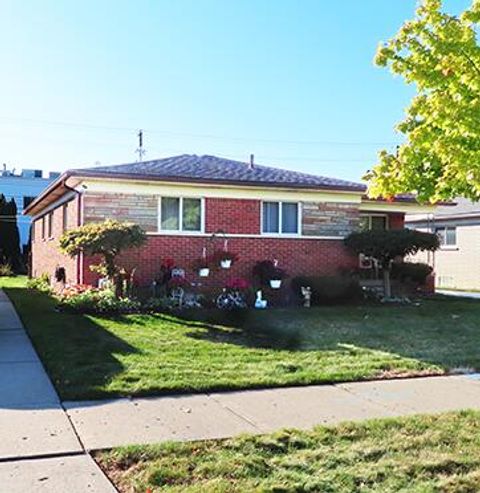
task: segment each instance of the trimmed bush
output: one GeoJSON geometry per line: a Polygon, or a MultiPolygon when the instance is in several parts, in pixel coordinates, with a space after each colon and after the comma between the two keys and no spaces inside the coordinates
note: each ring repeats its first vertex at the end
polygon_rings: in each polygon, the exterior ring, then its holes
{"type": "Polygon", "coordinates": [[[397,263],[393,263],[392,266],[392,273],[391,271],[392,278],[398,280],[402,282],[413,282],[414,284],[421,285],[425,284],[427,277],[433,272],[433,268],[427,264],[423,263],[407,262],[401,262],[397,263]]]}
{"type": "Polygon", "coordinates": [[[361,289],[358,282],[349,276],[299,276],[292,279],[291,287],[299,299],[303,299],[301,292],[301,287],[311,287],[312,291],[312,296],[311,301],[313,305],[339,304],[351,302],[361,298],[361,289]]]}

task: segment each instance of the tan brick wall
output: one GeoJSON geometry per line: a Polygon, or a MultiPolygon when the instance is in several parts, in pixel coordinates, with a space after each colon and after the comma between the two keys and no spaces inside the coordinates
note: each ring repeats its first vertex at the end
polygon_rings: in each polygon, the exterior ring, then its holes
{"type": "MultiPolygon", "coordinates": [[[[66,271],[66,277],[67,283],[77,283],[77,259],[68,257],[60,252],[58,248],[58,242],[63,230],[63,205],[61,205],[53,210],[52,236],[48,238],[47,213],[45,216],[45,238],[42,240],[42,218],[40,217],[34,221],[32,227],[34,230],[32,244],[32,277],[38,277],[46,273],[53,282],[56,267],[64,267],[66,271]]],[[[77,224],[78,198],[75,198],[68,202],[67,211],[67,229],[75,228],[77,224]]]]}
{"type": "Polygon", "coordinates": [[[98,193],[88,192],[84,194],[84,223],[93,222],[100,222],[106,219],[115,219],[121,221],[132,222],[138,224],[147,232],[153,232],[157,231],[158,227],[157,219],[158,215],[158,197],[151,195],[139,195],[116,193],[98,193]]]}
{"type": "Polygon", "coordinates": [[[353,231],[358,228],[360,219],[358,205],[354,204],[332,203],[310,202],[304,202],[302,210],[302,229],[303,235],[310,236],[326,236],[341,237],[346,236],[353,231]]]}

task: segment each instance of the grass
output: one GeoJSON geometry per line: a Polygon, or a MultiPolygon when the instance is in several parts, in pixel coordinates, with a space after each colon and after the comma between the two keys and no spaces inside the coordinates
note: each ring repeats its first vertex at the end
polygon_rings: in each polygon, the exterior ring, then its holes
{"type": "Polygon", "coordinates": [[[417,416],[406,418],[369,421],[359,424],[348,423],[333,427],[318,427],[311,431],[286,430],[263,436],[247,436],[221,441],[211,441],[128,447],[96,454],[96,459],[121,492],[218,493],[255,492],[390,493],[404,492],[413,493],[473,493],[479,491],[480,477],[480,412],[465,411],[434,416],[417,416]]]}
{"type": "Polygon", "coordinates": [[[197,391],[297,385],[394,377],[401,375],[439,374],[459,368],[480,369],[480,331],[477,326],[480,315],[480,301],[446,297],[423,302],[418,306],[343,306],[306,309],[274,309],[266,311],[251,311],[242,327],[222,326],[165,315],[134,315],[111,318],[60,313],[55,311],[55,301],[47,295],[25,288],[25,278],[0,278],[0,283],[14,303],[47,370],[63,400],[98,398],[131,395],[152,395],[167,392],[197,391]]]}

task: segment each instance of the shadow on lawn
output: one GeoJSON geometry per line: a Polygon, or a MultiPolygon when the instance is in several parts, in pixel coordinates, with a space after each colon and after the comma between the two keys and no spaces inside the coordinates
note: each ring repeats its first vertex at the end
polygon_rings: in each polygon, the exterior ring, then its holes
{"type": "MultiPolygon", "coordinates": [[[[125,369],[118,359],[116,355],[138,353],[140,351],[95,322],[94,318],[84,315],[56,311],[56,300],[47,294],[24,288],[9,288],[5,290],[16,308],[30,338],[62,400],[75,399],[87,395],[91,398],[105,397],[105,391],[99,389],[113,377],[125,369]]],[[[124,323],[125,317],[112,317],[112,321],[124,323]]]]}
{"type": "Polygon", "coordinates": [[[421,300],[419,304],[405,305],[360,305],[317,307],[306,310],[301,308],[293,310],[274,309],[263,312],[250,310],[243,313],[224,316],[214,312],[200,315],[194,312],[186,312],[173,322],[192,330],[185,335],[194,339],[260,349],[285,350],[296,352],[313,351],[333,351],[354,356],[376,351],[387,353],[394,358],[408,358],[416,361],[423,367],[435,365],[446,370],[457,368],[480,369],[480,354],[475,349],[480,343],[478,324],[480,317],[480,304],[478,300],[453,299],[446,297],[436,297],[432,299],[421,300]]]}

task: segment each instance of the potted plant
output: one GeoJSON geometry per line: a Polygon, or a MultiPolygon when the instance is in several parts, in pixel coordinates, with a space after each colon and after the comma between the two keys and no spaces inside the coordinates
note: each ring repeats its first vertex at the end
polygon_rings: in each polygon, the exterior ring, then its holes
{"type": "Polygon", "coordinates": [[[253,269],[253,274],[260,279],[261,284],[265,286],[269,286],[273,289],[279,289],[281,286],[283,278],[284,280],[287,276],[285,270],[278,267],[278,261],[276,260],[272,261],[268,260],[264,260],[256,263],[253,269]]]}
{"type": "Polygon", "coordinates": [[[273,289],[277,289],[281,288],[282,280],[287,277],[285,270],[280,268],[276,266],[275,265],[271,272],[269,282],[271,288],[273,289]]]}
{"type": "Polygon", "coordinates": [[[208,277],[210,272],[210,268],[209,263],[207,258],[202,256],[201,258],[197,259],[194,263],[194,269],[197,270],[199,277],[208,277]]]}
{"type": "Polygon", "coordinates": [[[214,254],[215,261],[219,263],[221,268],[224,269],[230,269],[233,263],[237,261],[238,260],[238,256],[236,253],[230,252],[226,250],[217,250],[214,254]]]}

